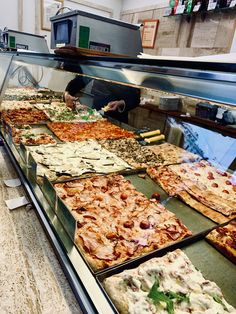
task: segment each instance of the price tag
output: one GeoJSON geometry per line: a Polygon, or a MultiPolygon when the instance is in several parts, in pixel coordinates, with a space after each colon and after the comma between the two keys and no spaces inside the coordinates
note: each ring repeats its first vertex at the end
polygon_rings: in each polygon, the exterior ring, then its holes
{"type": "Polygon", "coordinates": [[[178,5],[176,9],[175,15],[176,14],[182,14],[183,13],[185,9],[185,5],[178,5]]]}
{"type": "Polygon", "coordinates": [[[231,8],[235,6],[236,6],[236,0],[232,0],[229,7],[231,8]]]}
{"type": "Polygon", "coordinates": [[[218,4],[216,2],[212,2],[208,4],[208,8],[207,9],[208,11],[213,10],[216,8],[216,4],[218,4]]]}
{"type": "Polygon", "coordinates": [[[172,11],[172,8],[166,8],[165,13],[164,11],[164,16],[170,16],[172,11]]]}
{"type": "Polygon", "coordinates": [[[201,4],[197,4],[199,5],[195,5],[193,9],[193,12],[198,12],[200,8],[201,4]]]}

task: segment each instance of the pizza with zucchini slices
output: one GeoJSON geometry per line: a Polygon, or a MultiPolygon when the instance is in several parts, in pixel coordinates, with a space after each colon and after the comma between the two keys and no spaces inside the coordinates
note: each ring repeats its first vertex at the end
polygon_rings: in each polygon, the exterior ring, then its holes
{"type": "Polygon", "coordinates": [[[95,141],[93,140],[86,141],[61,143],[53,146],[46,145],[42,145],[35,147],[27,147],[28,150],[37,164],[37,176],[43,177],[45,174],[50,180],[67,179],[73,177],[77,177],[89,175],[113,173],[114,172],[130,170],[131,168],[127,163],[113,153],[108,151],[95,141]]]}
{"type": "Polygon", "coordinates": [[[184,252],[178,249],[168,253],[163,257],[153,258],[133,269],[127,270],[105,279],[103,283],[106,290],[120,313],[123,314],[133,313],[138,314],[155,314],[186,314],[190,313],[203,314],[221,314],[236,313],[236,310],[225,300],[219,287],[213,282],[205,279],[199,270],[197,270],[184,252]]]}
{"type": "Polygon", "coordinates": [[[124,160],[134,168],[145,168],[149,167],[154,166],[162,162],[162,159],[146,147],[139,144],[138,141],[132,138],[123,138],[125,139],[109,140],[102,140],[101,139],[100,144],[108,150],[111,151],[124,160]]]}
{"type": "Polygon", "coordinates": [[[93,269],[98,270],[118,264],[127,260],[170,244],[192,234],[183,223],[172,213],[154,199],[149,199],[142,193],[138,192],[132,184],[122,176],[114,175],[99,176],[62,183],[53,184],[58,195],[69,209],[77,221],[77,228],[76,243],[93,269]]]}
{"type": "Polygon", "coordinates": [[[236,264],[236,220],[232,221],[226,225],[217,228],[211,231],[206,237],[207,240],[221,252],[227,257],[234,263],[236,264]]]}
{"type": "Polygon", "coordinates": [[[164,190],[170,195],[179,197],[188,204],[208,217],[217,222],[222,223],[232,219],[236,214],[236,179],[234,175],[216,168],[206,161],[199,161],[201,162],[189,163],[185,163],[177,165],[162,166],[148,169],[147,171],[150,176],[161,185],[164,190]]]}

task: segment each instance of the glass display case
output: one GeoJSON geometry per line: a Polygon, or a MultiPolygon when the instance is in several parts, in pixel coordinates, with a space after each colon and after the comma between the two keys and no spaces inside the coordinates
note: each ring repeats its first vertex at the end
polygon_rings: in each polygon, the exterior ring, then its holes
{"type": "MultiPolygon", "coordinates": [[[[233,263],[215,249],[205,240],[205,236],[214,228],[236,217],[236,213],[230,206],[236,203],[235,189],[236,185],[235,173],[236,165],[236,117],[234,109],[236,102],[236,64],[216,63],[98,57],[80,57],[76,58],[51,54],[16,53],[1,53],[0,80],[2,126],[1,130],[5,147],[29,195],[79,303],[84,313],[117,313],[117,309],[105,290],[103,283],[105,279],[126,269],[131,269],[152,258],[161,256],[180,247],[207,279],[214,281],[220,286],[227,301],[235,307],[236,272],[233,263]],[[155,197],[180,221],[181,230],[185,230],[185,236],[169,237],[162,247],[158,244],[146,249],[144,244],[139,244],[133,253],[115,263],[108,258],[98,258],[99,262],[103,261],[102,266],[95,266],[88,256],[91,252],[91,243],[86,245],[82,237],[81,220],[73,214],[60,191],[61,184],[69,184],[83,178],[89,185],[96,178],[95,174],[102,176],[115,172],[123,175],[126,180],[136,188],[141,197],[147,196],[146,202],[150,205],[155,197]],[[84,151],[81,142],[82,137],[78,139],[76,129],[91,123],[105,123],[103,113],[90,108],[93,98],[90,83],[82,89],[79,101],[89,107],[82,106],[81,113],[68,111],[63,102],[63,95],[67,84],[77,76],[138,88],[146,93],[156,90],[163,103],[159,107],[147,104],[142,107],[154,111],[158,117],[157,128],[152,134],[155,138],[149,142],[149,135],[142,137],[142,133],[151,130],[144,116],[142,130],[106,117],[111,124],[119,128],[127,138],[132,137],[141,153],[152,146],[158,147],[166,142],[170,144],[163,152],[159,151],[155,156],[161,160],[160,170],[183,163],[185,172],[193,172],[193,176],[201,176],[196,166],[206,167],[211,186],[205,185],[211,191],[213,183],[216,188],[221,184],[221,194],[230,184],[231,190],[223,193],[229,194],[231,203],[219,209],[219,200],[211,200],[215,192],[208,196],[214,206],[209,204],[209,199],[199,201],[202,185],[201,181],[195,196],[189,199],[192,194],[186,180],[193,180],[190,175],[181,182],[188,188],[172,193],[162,178],[164,174],[157,174],[150,170],[145,173],[147,167],[131,167],[128,159],[122,160],[121,155],[115,157],[105,150],[110,144],[102,147],[89,141],[90,151],[84,151]],[[186,99],[195,99],[196,115],[191,115],[180,106],[169,108],[177,96],[186,99]],[[227,176],[231,184],[210,181],[216,168],[222,177],[227,176]],[[84,161],[79,163],[74,157],[89,159],[100,159],[100,163],[86,168],[84,161]],[[64,128],[66,123],[71,126],[69,138],[64,136],[68,130],[64,128]],[[111,163],[109,170],[101,161],[103,157],[111,163]],[[230,116],[229,123],[222,120],[223,112],[230,116]],[[47,169],[46,165],[50,158],[54,160],[47,169]],[[183,149],[177,152],[172,148],[177,146],[183,149]],[[176,156],[173,160],[173,154],[181,155],[180,161],[176,156]],[[32,132],[36,135],[32,141],[32,132]]],[[[97,140],[95,129],[85,130],[93,135],[85,140],[97,140]]],[[[139,227],[144,231],[150,228],[151,223],[145,224],[142,220],[139,227]]],[[[130,220],[123,223],[125,229],[131,229],[130,220]]],[[[117,245],[125,239],[121,237],[115,240],[117,245]]],[[[130,155],[138,155],[136,162],[140,156],[134,149],[130,155]]],[[[101,213],[105,225],[109,223],[105,216],[101,213]]],[[[106,233],[107,239],[114,241],[113,236],[106,233]]],[[[121,198],[123,203],[128,196],[123,193],[121,198]]],[[[150,159],[148,168],[155,168],[150,159]]],[[[98,139],[105,140],[99,134],[98,139]]],[[[100,255],[104,255],[105,246],[100,255]]],[[[132,246],[137,239],[132,239],[132,246]]]]}

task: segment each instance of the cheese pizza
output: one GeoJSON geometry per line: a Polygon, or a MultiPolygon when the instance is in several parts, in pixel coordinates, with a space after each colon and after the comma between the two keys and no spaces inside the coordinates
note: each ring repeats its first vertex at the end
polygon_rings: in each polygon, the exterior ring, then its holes
{"type": "Polygon", "coordinates": [[[226,225],[217,228],[210,232],[206,237],[207,240],[234,263],[236,264],[236,220],[232,221],[226,225]]]}
{"type": "Polygon", "coordinates": [[[28,101],[5,101],[7,100],[1,102],[0,109],[1,113],[3,111],[19,109],[32,109],[34,108],[33,104],[32,104],[28,101]]]}
{"type": "Polygon", "coordinates": [[[48,127],[52,130],[61,141],[81,141],[89,139],[111,139],[128,138],[132,138],[135,136],[133,132],[125,130],[117,126],[106,120],[102,120],[102,121],[82,123],[64,123],[56,122],[48,123],[48,127]]]}
{"type": "Polygon", "coordinates": [[[154,199],[147,199],[142,193],[138,192],[132,184],[122,176],[114,175],[100,176],[67,182],[54,184],[54,187],[58,195],[63,201],[77,220],[77,231],[76,242],[79,247],[94,270],[97,270],[118,264],[127,260],[162,247],[191,235],[191,233],[177,217],[154,199]]]}
{"type": "Polygon", "coordinates": [[[200,156],[197,155],[187,151],[181,148],[169,143],[164,143],[164,144],[148,146],[147,148],[149,149],[157,155],[164,162],[161,162],[165,165],[175,164],[179,163],[188,162],[192,162],[196,161],[200,159],[200,156]]]}
{"type": "Polygon", "coordinates": [[[205,279],[199,270],[197,270],[184,252],[178,249],[168,253],[163,257],[153,258],[143,263],[136,268],[124,271],[105,279],[104,284],[105,288],[118,310],[122,314],[155,314],[186,314],[190,313],[201,314],[219,314],[236,313],[236,310],[225,300],[219,287],[213,282],[205,279]]]}

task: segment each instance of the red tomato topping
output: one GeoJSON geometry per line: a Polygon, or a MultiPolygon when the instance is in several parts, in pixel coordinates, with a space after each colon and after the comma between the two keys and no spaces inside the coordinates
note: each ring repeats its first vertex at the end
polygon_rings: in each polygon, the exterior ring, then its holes
{"type": "Polygon", "coordinates": [[[152,198],[157,199],[155,200],[160,200],[160,198],[161,198],[159,193],[155,192],[157,193],[153,193],[151,197],[152,198]]]}
{"type": "Polygon", "coordinates": [[[229,191],[225,190],[221,191],[227,194],[229,194],[229,191]]]}
{"type": "Polygon", "coordinates": [[[216,172],[222,176],[223,176],[227,177],[227,173],[217,169],[216,172]]]}
{"type": "Polygon", "coordinates": [[[122,193],[120,196],[120,197],[122,200],[126,200],[128,197],[129,196],[125,193],[122,193]]]}

